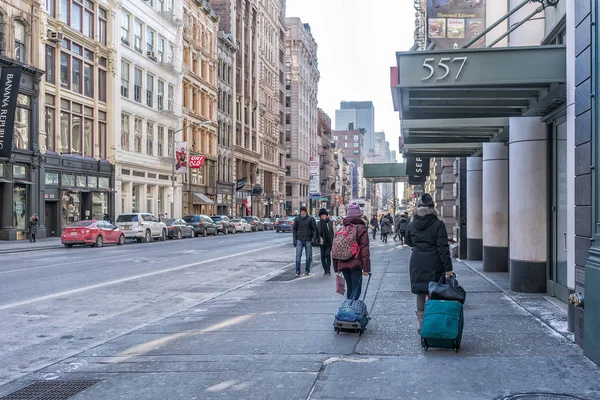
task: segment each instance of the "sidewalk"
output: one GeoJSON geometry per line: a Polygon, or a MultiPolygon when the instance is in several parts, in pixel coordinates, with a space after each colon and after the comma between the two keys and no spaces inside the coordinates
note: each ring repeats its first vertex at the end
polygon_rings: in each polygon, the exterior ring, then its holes
{"type": "Polygon", "coordinates": [[[52,237],[50,238],[40,239],[33,243],[28,240],[10,241],[0,241],[0,254],[22,252],[34,251],[50,249],[63,247],[61,243],[60,237],[52,237]]]}
{"type": "Polygon", "coordinates": [[[436,399],[507,399],[517,394],[542,392],[548,395],[534,399],[555,399],[551,394],[565,394],[584,399],[600,399],[600,369],[584,357],[580,349],[509,298],[496,286],[459,261],[454,262],[459,282],[468,292],[465,308],[465,329],[460,353],[438,350],[422,351],[416,330],[415,297],[409,292],[408,263],[410,250],[376,242],[372,246],[373,274],[367,297],[372,319],[364,335],[335,334],[332,327],[333,317],[343,298],[334,292],[334,277],[324,277],[317,261],[311,277],[295,278],[293,267],[284,272],[202,303],[178,314],[120,337],[42,370],[22,380],[0,387],[0,396],[21,388],[35,379],[56,382],[64,380],[100,380],[97,384],[77,395],[72,399],[283,399],[436,399]]]}

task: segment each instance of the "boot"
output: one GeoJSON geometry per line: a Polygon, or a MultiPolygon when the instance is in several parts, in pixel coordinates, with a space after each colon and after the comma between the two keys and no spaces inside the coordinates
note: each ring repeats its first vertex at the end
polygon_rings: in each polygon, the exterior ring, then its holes
{"type": "Polygon", "coordinates": [[[416,313],[418,324],[418,331],[419,335],[421,333],[421,329],[424,312],[425,311],[416,311],[416,313]]]}

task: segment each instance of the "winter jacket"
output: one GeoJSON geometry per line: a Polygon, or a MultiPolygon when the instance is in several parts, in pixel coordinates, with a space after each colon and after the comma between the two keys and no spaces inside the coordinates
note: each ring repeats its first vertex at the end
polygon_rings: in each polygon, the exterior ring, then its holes
{"type": "Polygon", "coordinates": [[[425,207],[418,207],[413,214],[413,220],[408,224],[406,234],[406,244],[413,248],[410,260],[410,268],[411,291],[416,294],[426,294],[428,291],[428,285],[430,281],[438,281],[445,272],[452,271],[452,263],[448,243],[448,236],[444,222],[438,218],[436,209],[425,207]]]}
{"type": "Polygon", "coordinates": [[[398,231],[406,231],[408,225],[408,221],[405,217],[401,217],[396,226],[398,231]]]}
{"type": "Polygon", "coordinates": [[[324,220],[320,220],[318,226],[318,238],[322,240],[322,245],[331,245],[333,242],[334,234],[334,230],[333,221],[329,219],[324,220]],[[327,227],[327,229],[324,228],[327,227]]]}
{"type": "Polygon", "coordinates": [[[29,222],[28,230],[30,234],[37,234],[38,223],[38,219],[34,218],[31,218],[29,222]]]}
{"type": "Polygon", "coordinates": [[[389,234],[391,231],[391,224],[388,218],[387,217],[383,217],[381,220],[381,234],[386,235],[384,234],[389,234]]]}
{"type": "Polygon", "coordinates": [[[333,259],[333,268],[336,273],[344,269],[349,269],[362,268],[363,272],[371,272],[371,267],[368,228],[361,217],[355,217],[349,218],[347,217],[344,221],[344,225],[354,224],[356,227],[357,242],[360,248],[360,252],[358,257],[344,260],[333,259]]]}
{"type": "Polygon", "coordinates": [[[378,221],[374,218],[373,217],[370,221],[370,225],[376,232],[378,229],[378,225],[379,227],[378,221]]]}
{"type": "Polygon", "coordinates": [[[316,242],[317,238],[318,231],[315,220],[312,216],[306,215],[305,217],[299,216],[295,218],[293,228],[293,243],[295,247],[297,240],[306,241],[316,242]]]}

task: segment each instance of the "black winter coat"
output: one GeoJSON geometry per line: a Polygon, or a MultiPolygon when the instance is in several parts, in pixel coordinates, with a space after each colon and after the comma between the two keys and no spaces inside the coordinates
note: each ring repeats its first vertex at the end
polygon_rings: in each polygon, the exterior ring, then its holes
{"type": "Polygon", "coordinates": [[[322,245],[332,245],[335,232],[332,219],[328,219],[324,221],[319,219],[318,230],[318,237],[323,241],[322,245]],[[327,227],[327,229],[324,228],[327,227]]]}
{"type": "Polygon", "coordinates": [[[432,208],[422,207],[415,209],[413,219],[407,227],[406,234],[406,243],[412,248],[412,252],[410,260],[410,269],[411,291],[415,294],[426,294],[428,291],[428,285],[430,281],[438,281],[445,272],[452,271],[452,263],[448,243],[448,236],[444,222],[438,218],[436,210],[432,208]]]}
{"type": "Polygon", "coordinates": [[[297,240],[306,241],[316,242],[317,240],[318,231],[315,220],[312,216],[306,215],[305,217],[299,216],[295,218],[293,228],[293,242],[296,246],[297,240]]]}

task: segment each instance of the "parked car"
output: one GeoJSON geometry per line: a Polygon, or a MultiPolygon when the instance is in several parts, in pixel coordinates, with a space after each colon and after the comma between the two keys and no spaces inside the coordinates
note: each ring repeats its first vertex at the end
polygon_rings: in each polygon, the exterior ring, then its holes
{"type": "Polygon", "coordinates": [[[189,225],[193,227],[194,233],[196,237],[201,235],[205,237],[209,235],[217,235],[218,233],[217,225],[209,216],[205,215],[187,215],[182,218],[189,225]]]}
{"type": "Polygon", "coordinates": [[[76,244],[90,245],[96,247],[101,247],[105,244],[111,244],[124,245],[126,237],[123,231],[110,223],[106,221],[90,220],[82,220],[65,227],[61,235],[61,243],[66,247],[71,248],[76,244]]]}
{"type": "Polygon", "coordinates": [[[236,232],[244,232],[242,233],[248,232],[252,232],[252,227],[248,222],[246,219],[240,218],[236,218],[231,220],[232,224],[235,226],[236,232]]]}
{"type": "Polygon", "coordinates": [[[190,237],[190,238],[194,236],[194,232],[193,227],[189,225],[182,219],[163,219],[162,221],[167,225],[168,235],[169,240],[175,238],[180,239],[190,237]]]}
{"type": "Polygon", "coordinates": [[[268,218],[261,218],[260,221],[263,224],[265,232],[266,231],[275,229],[274,228],[274,224],[272,220],[268,218]]]}
{"type": "Polygon", "coordinates": [[[282,232],[291,232],[293,227],[295,217],[288,217],[286,218],[280,218],[278,222],[275,223],[275,230],[277,233],[282,232]]]}
{"type": "Polygon", "coordinates": [[[263,230],[264,232],[264,226],[258,217],[254,216],[247,216],[245,217],[241,217],[244,219],[251,225],[253,233],[254,232],[258,232],[256,231],[263,230]]]}
{"type": "Polygon", "coordinates": [[[147,243],[153,239],[160,239],[161,241],[165,241],[167,237],[167,228],[165,223],[160,221],[156,216],[148,213],[129,213],[119,215],[116,222],[116,226],[120,228],[125,234],[126,238],[136,239],[139,244],[143,241],[147,243]]]}
{"type": "Polygon", "coordinates": [[[228,216],[222,215],[214,215],[216,216],[211,216],[211,218],[217,225],[218,232],[225,234],[225,235],[229,233],[236,233],[236,230],[228,216]]]}

